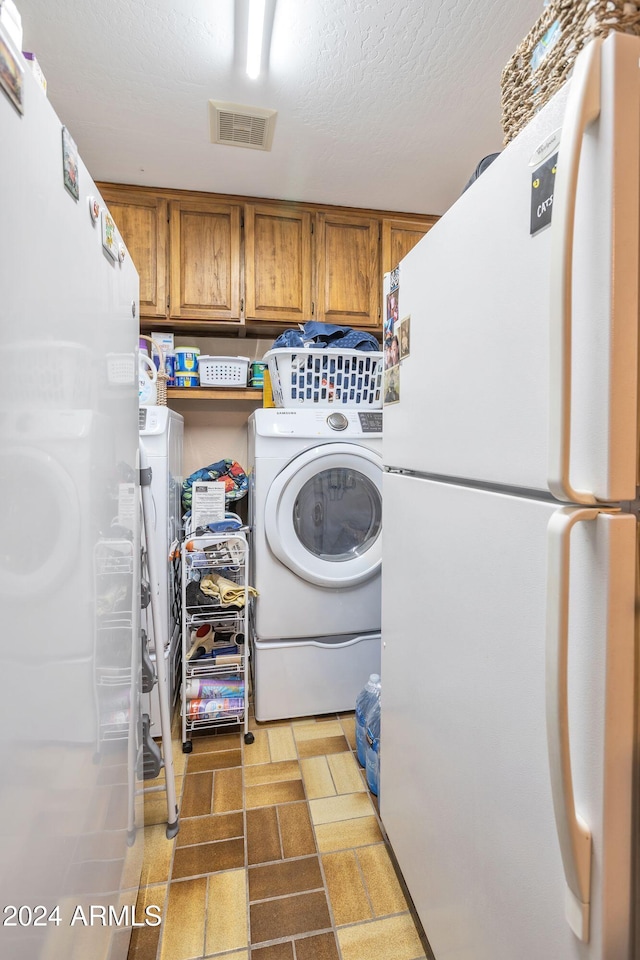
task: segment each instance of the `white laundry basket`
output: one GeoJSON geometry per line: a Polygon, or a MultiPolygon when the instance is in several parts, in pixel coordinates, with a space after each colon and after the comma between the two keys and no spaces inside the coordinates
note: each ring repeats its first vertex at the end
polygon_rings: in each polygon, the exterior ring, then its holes
{"type": "Polygon", "coordinates": [[[247,385],[249,357],[235,357],[200,355],[198,363],[200,386],[237,386],[242,387],[247,385]]]}
{"type": "Polygon", "coordinates": [[[328,406],[381,408],[383,399],[382,385],[383,371],[383,352],[333,349],[278,348],[267,352],[264,359],[268,364],[275,407],[328,406]]]}

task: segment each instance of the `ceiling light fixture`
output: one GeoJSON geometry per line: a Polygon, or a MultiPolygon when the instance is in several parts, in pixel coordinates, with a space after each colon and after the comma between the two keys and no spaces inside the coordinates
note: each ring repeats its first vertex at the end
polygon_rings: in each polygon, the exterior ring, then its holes
{"type": "Polygon", "coordinates": [[[250,79],[256,79],[260,74],[262,54],[264,25],[265,21],[265,0],[250,0],[249,7],[247,42],[247,55],[246,72],[250,79]]]}

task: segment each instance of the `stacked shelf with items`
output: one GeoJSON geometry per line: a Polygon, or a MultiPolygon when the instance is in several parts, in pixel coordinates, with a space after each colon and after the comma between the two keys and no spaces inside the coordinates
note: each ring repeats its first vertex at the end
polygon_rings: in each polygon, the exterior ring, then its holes
{"type": "Polygon", "coordinates": [[[182,730],[183,752],[188,753],[192,750],[191,734],[198,730],[231,725],[243,725],[245,743],[253,742],[253,734],[248,731],[248,680],[246,644],[249,595],[252,591],[247,582],[248,558],[248,543],[244,531],[187,536],[182,545],[182,608],[183,630],[182,705],[182,730]]]}

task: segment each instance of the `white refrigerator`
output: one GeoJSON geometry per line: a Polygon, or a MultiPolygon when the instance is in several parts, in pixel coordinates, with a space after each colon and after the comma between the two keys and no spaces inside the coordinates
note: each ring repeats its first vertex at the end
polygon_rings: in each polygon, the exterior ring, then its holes
{"type": "Polygon", "coordinates": [[[593,42],[581,53],[570,80],[399,264],[398,319],[410,318],[410,349],[399,365],[399,401],[384,408],[381,816],[436,960],[629,960],[638,954],[633,923],[638,894],[634,878],[637,846],[636,617],[638,566],[638,329],[640,69],[640,40],[618,34],[593,42]]]}
{"type": "Polygon", "coordinates": [[[0,955],[15,960],[85,957],[125,960],[132,928],[143,854],[142,751],[140,724],[140,556],[138,456],[138,275],[120,239],[102,219],[107,211],[95,185],[23,57],[0,27],[0,423],[0,901],[0,955]]]}

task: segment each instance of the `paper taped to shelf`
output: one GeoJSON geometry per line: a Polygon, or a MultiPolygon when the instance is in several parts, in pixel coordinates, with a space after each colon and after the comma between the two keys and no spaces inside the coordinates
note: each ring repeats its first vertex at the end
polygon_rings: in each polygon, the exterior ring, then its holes
{"type": "Polygon", "coordinates": [[[216,481],[197,481],[192,484],[192,530],[212,523],[224,520],[225,514],[225,493],[226,487],[224,479],[216,481]]]}

